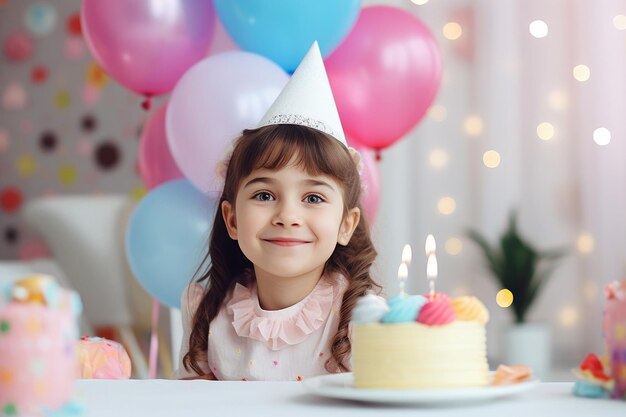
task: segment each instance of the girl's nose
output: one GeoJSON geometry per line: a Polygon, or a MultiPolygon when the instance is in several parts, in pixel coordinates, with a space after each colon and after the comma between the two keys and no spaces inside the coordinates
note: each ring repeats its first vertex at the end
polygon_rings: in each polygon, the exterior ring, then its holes
{"type": "Polygon", "coordinates": [[[282,201],[284,202],[276,205],[276,211],[273,217],[272,222],[273,225],[284,227],[291,226],[298,226],[302,224],[302,219],[296,204],[282,201]]]}

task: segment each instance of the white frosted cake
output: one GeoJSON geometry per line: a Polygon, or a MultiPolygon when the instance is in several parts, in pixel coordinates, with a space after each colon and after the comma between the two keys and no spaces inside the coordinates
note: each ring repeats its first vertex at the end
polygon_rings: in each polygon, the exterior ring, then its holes
{"type": "Polygon", "coordinates": [[[375,295],[368,295],[360,299],[353,314],[353,335],[352,358],[355,386],[359,388],[441,388],[482,386],[490,384],[486,350],[486,336],[485,325],[489,317],[488,311],[476,297],[462,297],[451,299],[442,293],[433,296],[409,295],[399,295],[387,301],[375,295]]]}

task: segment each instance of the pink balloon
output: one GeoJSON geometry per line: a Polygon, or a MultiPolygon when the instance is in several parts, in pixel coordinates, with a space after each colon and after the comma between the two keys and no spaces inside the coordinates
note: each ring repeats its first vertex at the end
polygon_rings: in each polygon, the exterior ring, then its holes
{"type": "Polygon", "coordinates": [[[163,105],[150,116],[143,127],[140,141],[139,152],[139,169],[142,177],[148,189],[150,190],[165,182],[183,177],[182,173],[176,164],[170,152],[166,137],[165,122],[166,110],[167,106],[163,105]]]}
{"type": "Polygon", "coordinates": [[[83,0],[81,11],[83,30],[87,43],[96,60],[111,77],[129,89],[148,96],[163,94],[171,90],[185,71],[205,56],[209,47],[214,28],[215,14],[211,1],[203,0],[83,0]]]}
{"type": "Polygon", "coordinates": [[[362,145],[379,150],[390,145],[402,137],[418,123],[434,100],[441,78],[441,55],[435,40],[428,28],[416,17],[407,11],[387,6],[374,6],[363,9],[355,26],[343,43],[325,61],[329,78],[343,126],[347,135],[362,145]]]}
{"type": "Polygon", "coordinates": [[[252,53],[239,51],[232,51],[210,56],[197,64],[185,73],[172,92],[166,116],[166,128],[169,147],[177,164],[188,180],[202,192],[221,192],[220,165],[233,141],[244,129],[255,128],[287,82],[289,77],[279,66],[268,59],[252,53]]]}
{"type": "Polygon", "coordinates": [[[373,151],[362,147],[349,140],[349,144],[359,151],[363,165],[363,170],[361,174],[361,179],[363,191],[361,202],[366,217],[370,224],[374,222],[377,214],[380,202],[380,177],[378,165],[373,151]]]}

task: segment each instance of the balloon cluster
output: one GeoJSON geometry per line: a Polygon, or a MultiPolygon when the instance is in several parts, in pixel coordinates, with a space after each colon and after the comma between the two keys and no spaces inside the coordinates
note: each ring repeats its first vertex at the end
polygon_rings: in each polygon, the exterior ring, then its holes
{"type": "Polygon", "coordinates": [[[260,0],[82,0],[81,19],[88,46],[99,65],[115,80],[127,88],[146,97],[145,108],[149,109],[149,97],[171,92],[168,102],[149,116],[142,133],[139,155],[140,172],[150,192],[139,204],[130,220],[127,236],[127,253],[133,272],[148,291],[159,300],[171,306],[178,306],[180,294],[198,265],[206,242],[220,189],[216,168],[234,139],[244,128],[255,127],[288,80],[289,76],[315,40],[319,42],[342,123],[351,145],[361,150],[365,167],[363,205],[368,218],[373,221],[379,204],[379,173],[373,154],[395,143],[418,123],[434,100],[441,78],[441,55],[435,40],[426,26],[411,13],[394,7],[376,6],[361,8],[361,0],[276,0],[270,3],[260,0]],[[224,29],[228,36],[220,36],[234,46],[219,54],[211,51],[224,49],[215,43],[224,29]]]}

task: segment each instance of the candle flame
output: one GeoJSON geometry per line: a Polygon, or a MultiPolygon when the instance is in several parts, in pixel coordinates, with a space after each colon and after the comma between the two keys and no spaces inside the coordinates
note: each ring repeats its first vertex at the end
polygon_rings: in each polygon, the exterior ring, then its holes
{"type": "Polygon", "coordinates": [[[412,257],[412,250],[410,245],[406,244],[403,248],[402,255],[402,263],[404,263],[408,265],[411,263],[412,257]]]}
{"type": "Polygon", "coordinates": [[[431,234],[429,234],[426,239],[425,246],[425,252],[427,256],[428,256],[435,253],[436,249],[436,244],[434,236],[431,234]]]}
{"type": "Polygon", "coordinates": [[[403,263],[399,266],[398,273],[398,279],[401,280],[406,280],[408,276],[408,268],[406,264],[404,263],[403,263]]]}
{"type": "Polygon", "coordinates": [[[429,279],[433,279],[433,280],[437,278],[438,270],[438,268],[436,256],[433,252],[428,256],[427,265],[427,278],[429,279]]]}

